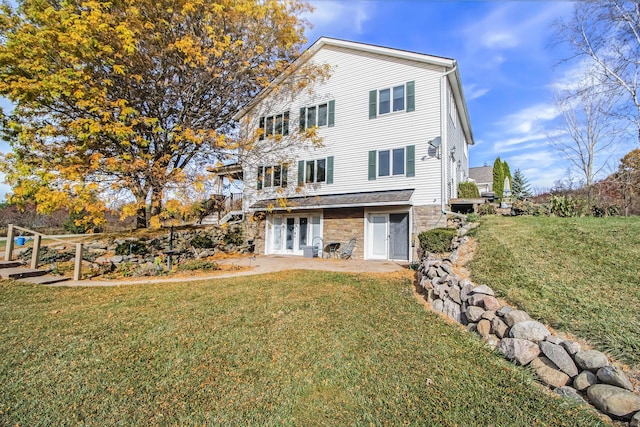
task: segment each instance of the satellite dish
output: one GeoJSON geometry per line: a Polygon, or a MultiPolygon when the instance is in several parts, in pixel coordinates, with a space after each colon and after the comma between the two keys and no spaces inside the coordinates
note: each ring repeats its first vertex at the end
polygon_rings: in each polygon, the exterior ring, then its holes
{"type": "Polygon", "coordinates": [[[440,136],[439,136],[429,141],[429,145],[430,145],[436,149],[440,147],[442,142],[440,136]]]}

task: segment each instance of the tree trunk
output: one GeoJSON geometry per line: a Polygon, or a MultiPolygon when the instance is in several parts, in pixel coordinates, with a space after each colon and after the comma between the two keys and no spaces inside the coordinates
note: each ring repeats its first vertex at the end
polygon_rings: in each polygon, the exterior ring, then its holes
{"type": "Polygon", "coordinates": [[[136,229],[145,228],[147,228],[146,207],[147,206],[143,206],[138,208],[136,216],[136,229]]]}
{"type": "Polygon", "coordinates": [[[162,210],[162,190],[154,187],[151,191],[151,209],[150,213],[151,217],[155,216],[160,214],[162,210]]]}

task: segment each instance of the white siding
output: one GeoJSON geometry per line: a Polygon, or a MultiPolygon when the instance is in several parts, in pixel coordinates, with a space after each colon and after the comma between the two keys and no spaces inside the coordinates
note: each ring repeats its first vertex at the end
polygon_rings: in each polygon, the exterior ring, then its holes
{"type": "MultiPolygon", "coordinates": [[[[313,87],[313,94],[304,91],[293,101],[288,96],[272,97],[255,107],[251,114],[250,127],[258,126],[258,116],[290,111],[289,133],[293,136],[298,134],[299,108],[335,99],[335,126],[318,129],[323,141],[323,147],[311,147],[306,144],[255,158],[245,160],[245,209],[259,199],[276,197],[273,188],[256,192],[256,165],[277,163],[279,159],[291,160],[288,177],[289,188],[280,195],[290,197],[309,194],[319,195],[399,189],[416,189],[412,201],[414,205],[439,204],[441,195],[441,162],[429,148],[428,142],[441,134],[440,117],[447,117],[449,147],[456,147],[456,160],[460,158],[464,169],[468,167],[468,159],[464,158],[464,138],[459,117],[454,128],[447,115],[442,115],[440,109],[442,72],[446,69],[426,64],[332,46],[325,46],[312,57],[317,64],[331,64],[331,77],[326,81],[313,87]],[[403,176],[379,177],[375,180],[368,180],[368,151],[406,147],[415,145],[415,177],[409,178],[403,176]],[[415,81],[415,111],[390,113],[369,120],[369,94],[371,90],[396,86],[410,81],[415,81]],[[328,157],[334,156],[333,185],[321,184],[297,189],[297,161],[328,157]]],[[[448,153],[441,153],[444,158],[448,153]]]]}

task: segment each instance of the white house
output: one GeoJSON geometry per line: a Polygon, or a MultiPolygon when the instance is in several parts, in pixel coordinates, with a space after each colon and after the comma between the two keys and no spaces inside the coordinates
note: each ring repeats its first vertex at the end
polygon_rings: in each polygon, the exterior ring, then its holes
{"type": "Polygon", "coordinates": [[[243,208],[246,217],[257,219],[253,233],[257,253],[303,255],[305,247],[357,239],[354,258],[412,261],[416,256],[418,233],[436,226],[445,227],[449,199],[457,196],[457,184],[468,179],[468,146],[474,142],[456,60],[366,44],[322,37],[318,40],[290,67],[289,72],[276,80],[234,117],[241,123],[241,135],[247,138],[258,135],[254,150],[242,159],[244,187],[243,208]],[[302,67],[310,63],[329,66],[327,78],[289,96],[277,89],[296,79],[302,67]],[[322,142],[319,146],[301,140],[287,145],[314,126],[322,142]]]}

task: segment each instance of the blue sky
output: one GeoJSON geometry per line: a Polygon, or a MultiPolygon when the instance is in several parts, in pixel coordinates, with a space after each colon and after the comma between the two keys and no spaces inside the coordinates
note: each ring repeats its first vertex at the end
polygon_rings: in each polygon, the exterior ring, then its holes
{"type": "Polygon", "coordinates": [[[314,27],[307,35],[310,43],[322,35],[453,58],[458,62],[476,145],[470,148],[470,166],[492,165],[497,156],[508,161],[512,172],[521,169],[534,189],[542,190],[551,187],[555,181],[568,177],[567,164],[548,144],[547,134],[559,117],[553,105],[553,86],[567,78],[571,71],[570,66],[558,67],[558,63],[566,54],[561,47],[554,47],[552,25],[554,21],[571,13],[573,2],[555,1],[357,1],[348,2],[320,0],[311,3],[317,8],[309,18],[314,27]]]}
{"type": "MultiPolygon", "coordinates": [[[[310,2],[317,9],[307,17],[314,27],[306,33],[310,44],[321,36],[326,36],[452,58],[458,61],[476,144],[470,150],[470,166],[492,165],[497,155],[509,162],[512,172],[521,169],[534,189],[539,191],[550,188],[556,180],[568,178],[568,164],[549,146],[547,135],[550,129],[557,128],[558,113],[553,107],[553,86],[567,80],[576,65],[558,66],[559,61],[567,55],[563,48],[554,46],[551,26],[554,21],[571,13],[574,2],[562,1],[393,1],[339,1],[318,0],[310,2]]],[[[0,188],[0,199],[9,188],[3,184],[0,188]]],[[[629,149],[614,154],[613,163],[629,149]]],[[[0,151],[8,151],[8,145],[0,141],[0,151]]],[[[5,109],[7,104],[0,101],[5,109]]]]}

